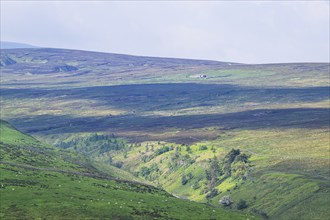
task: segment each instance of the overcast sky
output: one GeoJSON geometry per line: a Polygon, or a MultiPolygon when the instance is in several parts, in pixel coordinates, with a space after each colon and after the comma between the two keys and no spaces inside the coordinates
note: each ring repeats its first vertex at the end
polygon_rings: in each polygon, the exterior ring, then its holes
{"type": "Polygon", "coordinates": [[[11,1],[1,0],[1,40],[25,43],[46,47],[66,48],[150,56],[191,58],[248,63],[310,62],[329,62],[329,1],[282,1],[278,2],[266,1],[206,1],[158,1],[154,2],[148,1],[47,1],[11,1]]]}

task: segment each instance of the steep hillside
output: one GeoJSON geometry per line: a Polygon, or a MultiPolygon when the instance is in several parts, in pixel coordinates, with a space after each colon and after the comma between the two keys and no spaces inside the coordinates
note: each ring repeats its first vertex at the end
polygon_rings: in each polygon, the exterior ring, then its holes
{"type": "Polygon", "coordinates": [[[151,186],[113,178],[100,173],[88,164],[82,164],[83,158],[62,150],[57,150],[38,141],[31,137],[21,133],[5,122],[0,120],[1,139],[0,148],[1,152],[0,169],[1,173],[0,180],[0,219],[30,219],[34,218],[53,219],[168,219],[209,219],[213,218],[238,219],[255,218],[249,216],[175,198],[164,191],[151,186]]]}
{"type": "Polygon", "coordinates": [[[329,105],[330,63],[301,63],[252,65],[206,61],[156,58],[56,49],[21,49],[2,51],[3,60],[8,63],[2,67],[1,88],[1,117],[31,135],[61,148],[80,152],[91,159],[101,171],[112,173],[129,172],[127,179],[141,178],[178,196],[219,206],[219,200],[230,197],[232,209],[237,209],[276,219],[329,219],[329,156],[329,122],[330,118],[329,105]],[[240,150],[240,154],[230,156],[231,149],[240,150]]]}

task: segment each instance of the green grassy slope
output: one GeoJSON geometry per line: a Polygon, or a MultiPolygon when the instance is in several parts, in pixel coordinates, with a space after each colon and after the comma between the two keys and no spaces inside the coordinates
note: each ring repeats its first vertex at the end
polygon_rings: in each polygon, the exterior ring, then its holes
{"type": "Polygon", "coordinates": [[[21,133],[5,122],[0,120],[1,135],[0,188],[0,219],[7,219],[124,219],[241,219],[254,219],[254,217],[217,208],[210,207],[205,205],[178,199],[163,191],[149,185],[144,185],[128,181],[116,180],[108,176],[99,174],[93,168],[79,165],[75,162],[70,162],[73,158],[77,159],[78,157],[43,144],[31,137],[21,133]]]}
{"type": "Polygon", "coordinates": [[[236,177],[223,179],[214,186],[218,191],[217,195],[209,199],[210,203],[217,205],[223,196],[230,195],[234,203],[232,207],[236,207],[240,199],[246,200],[248,206],[247,210],[277,219],[328,219],[329,213],[328,207],[330,203],[329,182],[329,139],[327,130],[300,130],[293,129],[285,131],[275,130],[249,132],[245,131],[227,132],[217,140],[202,142],[190,146],[187,152],[187,147],[173,143],[159,142],[146,142],[131,149],[120,151],[110,151],[93,159],[106,163],[110,155],[113,164],[123,162],[123,168],[164,188],[175,195],[201,202],[207,202],[207,195],[211,192],[207,189],[208,183],[205,170],[210,166],[210,159],[216,156],[219,162],[232,148],[238,148],[250,156],[250,166],[246,181],[236,177]],[[188,177],[187,183],[183,184],[183,175],[188,177]],[[166,151],[160,154],[160,150],[168,147],[166,151]]]}

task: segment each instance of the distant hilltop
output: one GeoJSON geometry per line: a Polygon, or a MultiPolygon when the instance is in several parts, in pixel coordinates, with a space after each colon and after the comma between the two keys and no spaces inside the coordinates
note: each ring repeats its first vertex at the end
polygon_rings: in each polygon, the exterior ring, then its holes
{"type": "Polygon", "coordinates": [[[24,48],[38,48],[38,47],[33,45],[21,43],[14,42],[4,41],[0,41],[1,46],[0,47],[2,49],[9,49],[24,48]]]}

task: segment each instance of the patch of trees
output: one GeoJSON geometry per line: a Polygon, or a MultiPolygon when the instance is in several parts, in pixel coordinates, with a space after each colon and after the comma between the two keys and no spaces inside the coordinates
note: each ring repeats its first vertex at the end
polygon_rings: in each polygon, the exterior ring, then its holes
{"type": "Polygon", "coordinates": [[[138,175],[143,177],[148,180],[152,181],[158,178],[159,176],[159,169],[157,164],[155,163],[153,163],[150,167],[146,167],[146,166],[141,167],[138,173],[137,173],[138,175]]]}
{"type": "Polygon", "coordinates": [[[167,152],[171,150],[170,147],[166,146],[164,146],[160,148],[155,151],[156,156],[160,155],[167,152]]]}
{"type": "Polygon", "coordinates": [[[167,167],[174,171],[183,166],[191,165],[191,164],[195,163],[195,159],[190,156],[189,153],[184,155],[184,156],[181,155],[180,150],[176,150],[174,154],[170,157],[170,161],[168,162],[167,167]]]}
{"type": "Polygon", "coordinates": [[[223,160],[219,160],[219,159],[215,157],[212,159],[210,159],[208,167],[205,169],[205,173],[207,181],[207,185],[205,191],[211,193],[215,186],[219,184],[227,178],[231,177],[235,179],[240,179],[245,180],[247,177],[251,166],[249,162],[249,156],[243,153],[238,149],[233,149],[226,154],[223,160]]]}
{"type": "Polygon", "coordinates": [[[150,150],[148,143],[146,146],[146,151],[144,152],[139,152],[142,154],[141,159],[144,163],[146,163],[150,161],[156,157],[170,151],[174,149],[174,147],[164,146],[161,147],[155,150],[153,145],[151,145],[151,149],[150,150]],[[149,150],[152,152],[155,152],[152,154],[148,154],[149,150]]]}
{"type": "Polygon", "coordinates": [[[209,167],[205,170],[206,178],[208,182],[207,189],[207,191],[209,191],[213,189],[218,182],[219,184],[219,178],[222,176],[223,172],[223,171],[217,158],[215,157],[209,161],[209,167]]]}
{"type": "MultiPolygon", "coordinates": [[[[249,169],[251,166],[249,162],[249,156],[243,153],[241,153],[239,149],[232,149],[224,158],[222,161],[219,160],[215,157],[209,161],[209,165],[207,169],[205,171],[207,180],[208,180],[213,183],[222,176],[223,180],[224,178],[231,177],[237,178],[246,179],[248,174],[249,169]]],[[[215,184],[211,184],[212,186],[215,184]]]]}
{"type": "Polygon", "coordinates": [[[66,142],[60,142],[57,146],[65,149],[70,148],[78,151],[83,153],[87,155],[100,155],[110,151],[121,150],[125,148],[126,148],[127,144],[124,140],[117,138],[114,137],[114,135],[109,136],[107,135],[94,134],[89,136],[83,137],[78,137],[66,142]]]}
{"type": "Polygon", "coordinates": [[[225,157],[223,161],[223,168],[224,174],[228,177],[232,176],[234,178],[240,178],[244,180],[248,177],[248,173],[251,166],[249,162],[249,156],[243,153],[241,153],[239,149],[235,150],[236,149],[232,149],[225,157]]]}

